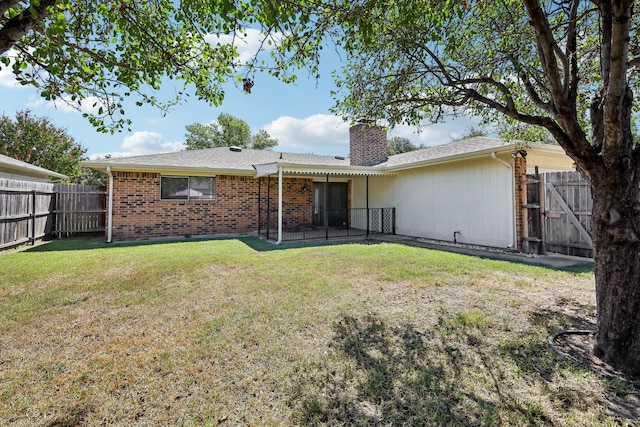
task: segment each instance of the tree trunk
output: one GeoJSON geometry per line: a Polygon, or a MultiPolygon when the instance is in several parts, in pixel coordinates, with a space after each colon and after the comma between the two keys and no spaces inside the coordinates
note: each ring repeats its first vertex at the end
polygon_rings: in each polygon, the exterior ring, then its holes
{"type": "Polygon", "coordinates": [[[636,376],[640,374],[640,195],[639,170],[633,157],[624,158],[614,167],[597,177],[591,177],[594,204],[592,230],[595,243],[595,263],[597,318],[597,328],[594,354],[622,372],[636,376]]]}

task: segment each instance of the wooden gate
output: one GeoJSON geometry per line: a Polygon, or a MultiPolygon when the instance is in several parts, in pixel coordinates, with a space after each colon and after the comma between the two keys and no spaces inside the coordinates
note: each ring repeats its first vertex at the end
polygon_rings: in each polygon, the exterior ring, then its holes
{"type": "Polygon", "coordinates": [[[59,237],[66,237],[105,232],[106,210],[106,192],[104,186],[75,184],[56,184],[54,188],[55,193],[53,215],[53,234],[59,237]]]}
{"type": "Polygon", "coordinates": [[[590,185],[579,172],[557,172],[542,174],[537,173],[527,181],[528,234],[524,239],[524,248],[526,252],[542,254],[550,252],[585,257],[593,257],[593,244],[590,232],[591,228],[592,200],[590,185]]]}

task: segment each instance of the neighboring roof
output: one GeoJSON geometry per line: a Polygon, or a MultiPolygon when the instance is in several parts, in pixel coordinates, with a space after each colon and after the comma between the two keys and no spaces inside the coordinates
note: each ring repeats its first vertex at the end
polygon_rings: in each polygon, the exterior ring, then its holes
{"type": "Polygon", "coordinates": [[[68,178],[67,176],[56,172],[18,160],[4,155],[0,154],[0,172],[11,175],[15,175],[18,177],[28,177],[48,180],[55,179],[63,179],[68,178]]]}
{"type": "Polygon", "coordinates": [[[250,174],[254,176],[262,176],[274,173],[281,167],[286,173],[311,174],[325,173],[350,175],[381,174],[391,174],[395,171],[430,164],[475,157],[493,152],[511,152],[521,148],[528,149],[544,149],[560,153],[564,153],[560,147],[547,144],[514,141],[506,142],[496,138],[474,137],[468,139],[431,147],[391,156],[386,162],[376,165],[364,167],[360,166],[351,166],[349,158],[308,154],[286,153],[266,150],[238,149],[223,147],[130,157],[85,161],[81,165],[105,172],[108,166],[114,171],[198,172],[237,174],[250,174]]]}
{"type": "Polygon", "coordinates": [[[349,166],[349,159],[336,156],[325,156],[309,154],[286,153],[266,150],[243,149],[239,150],[228,147],[213,148],[198,150],[189,150],[177,152],[87,161],[82,162],[83,166],[105,171],[107,166],[111,166],[111,170],[143,171],[147,170],[162,171],[212,171],[228,173],[255,173],[254,165],[281,162],[304,165],[333,167],[338,166],[349,166]]]}

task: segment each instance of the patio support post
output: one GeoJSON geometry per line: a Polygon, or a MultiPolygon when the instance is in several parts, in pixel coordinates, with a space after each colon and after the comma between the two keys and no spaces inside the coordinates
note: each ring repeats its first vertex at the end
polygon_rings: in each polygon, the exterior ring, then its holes
{"type": "Polygon", "coordinates": [[[278,172],[278,239],[276,244],[280,244],[282,242],[283,232],[282,228],[283,222],[283,214],[282,209],[283,205],[282,196],[283,191],[282,174],[282,167],[279,167],[278,172]]]}
{"type": "Polygon", "coordinates": [[[327,201],[328,203],[329,181],[329,174],[327,174],[325,184],[324,199],[323,204],[324,202],[325,216],[324,214],[325,235],[325,239],[328,240],[329,234],[328,219],[329,213],[328,206],[327,201]]]}
{"type": "Polygon", "coordinates": [[[270,194],[270,186],[271,176],[270,174],[267,178],[267,216],[266,220],[267,226],[266,236],[267,240],[269,240],[270,234],[270,225],[271,227],[270,218],[270,212],[271,214],[270,203],[271,199],[270,194]]]}
{"type": "Polygon", "coordinates": [[[258,178],[258,222],[257,226],[258,230],[258,236],[262,235],[261,234],[261,186],[262,178],[258,178]]]}
{"type": "Polygon", "coordinates": [[[370,231],[370,225],[369,204],[369,175],[366,175],[366,214],[367,218],[366,223],[366,233],[367,237],[369,237],[370,231]]]}
{"type": "Polygon", "coordinates": [[[109,188],[108,195],[108,201],[107,224],[107,243],[112,243],[113,214],[113,185],[114,187],[113,180],[114,180],[110,165],[107,165],[106,172],[107,170],[109,188]]]}

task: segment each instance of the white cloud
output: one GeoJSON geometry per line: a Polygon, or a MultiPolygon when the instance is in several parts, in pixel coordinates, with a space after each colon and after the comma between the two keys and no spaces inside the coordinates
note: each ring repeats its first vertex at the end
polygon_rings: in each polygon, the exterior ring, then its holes
{"type": "Polygon", "coordinates": [[[466,133],[470,127],[480,128],[480,119],[473,117],[463,117],[452,119],[446,122],[427,125],[420,128],[404,125],[399,125],[389,131],[388,137],[405,137],[417,145],[433,146],[448,143],[455,139],[460,137],[466,133]]]}
{"type": "Polygon", "coordinates": [[[282,37],[280,33],[271,34],[267,35],[256,29],[247,29],[243,31],[236,31],[235,35],[225,35],[209,34],[205,35],[205,41],[213,46],[218,45],[231,44],[235,44],[239,54],[239,59],[240,63],[244,64],[253,59],[256,54],[261,51],[268,51],[274,49],[277,44],[282,37]],[[271,44],[264,40],[269,39],[273,40],[271,44]]]}
{"type": "Polygon", "coordinates": [[[0,86],[11,88],[18,88],[22,87],[16,80],[14,75],[10,67],[8,67],[3,64],[0,70],[0,86]]]}
{"type": "MultiPolygon", "coordinates": [[[[349,155],[349,124],[336,116],[323,114],[319,114],[300,119],[289,116],[283,116],[263,127],[271,136],[277,138],[279,143],[275,150],[288,152],[309,153],[329,155],[349,155]]],[[[405,137],[417,145],[432,146],[448,143],[466,133],[471,126],[478,128],[481,120],[473,117],[451,119],[447,122],[424,126],[420,128],[413,126],[399,125],[388,132],[388,137],[405,137]]]]}
{"type": "Polygon", "coordinates": [[[30,95],[26,103],[26,107],[30,109],[35,109],[40,107],[44,105],[45,101],[44,102],[44,98],[33,95],[30,95]]]}
{"type": "MultiPolygon", "coordinates": [[[[25,87],[18,83],[12,70],[12,65],[7,66],[1,63],[0,68],[0,86],[11,88],[22,88],[25,87]]],[[[2,56],[9,57],[12,63],[14,58],[17,55],[17,50],[11,49],[2,56]]]]}
{"type": "Polygon", "coordinates": [[[299,119],[289,116],[284,116],[263,127],[271,136],[278,139],[277,151],[334,155],[348,155],[349,149],[349,124],[344,122],[337,116],[322,114],[318,114],[303,119],[299,119]]]}
{"type": "Polygon", "coordinates": [[[113,158],[125,157],[178,151],[186,149],[183,142],[169,142],[163,141],[160,133],[149,131],[138,131],[126,137],[121,145],[122,151],[111,152],[107,153],[96,153],[91,155],[89,159],[96,159],[103,158],[108,155],[113,158]]]}
{"type": "Polygon", "coordinates": [[[63,113],[79,113],[98,114],[100,108],[105,106],[100,98],[93,96],[85,98],[79,101],[73,100],[68,96],[63,98],[48,102],[47,106],[63,113]]]}
{"type": "Polygon", "coordinates": [[[166,142],[162,140],[162,135],[156,132],[148,131],[138,131],[127,137],[126,136],[123,142],[122,147],[128,156],[152,154],[163,152],[171,152],[183,150],[185,147],[183,142],[166,142]]]}

